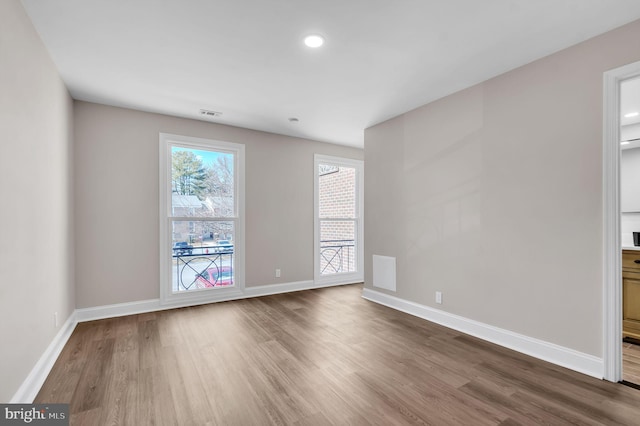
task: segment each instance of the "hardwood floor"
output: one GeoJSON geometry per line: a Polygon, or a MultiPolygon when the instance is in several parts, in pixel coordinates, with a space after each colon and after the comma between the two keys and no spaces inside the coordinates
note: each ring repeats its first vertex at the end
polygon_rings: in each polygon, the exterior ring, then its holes
{"type": "Polygon", "coordinates": [[[640,385],[640,345],[623,342],[623,380],[640,385]]]}
{"type": "Polygon", "coordinates": [[[286,425],[365,424],[390,425],[419,424],[436,425],[527,425],[531,424],[636,425],[640,423],[640,391],[625,386],[591,378],[361,299],[361,285],[352,285],[194,307],[78,324],[35,402],[70,402],[71,425],[286,425]]]}

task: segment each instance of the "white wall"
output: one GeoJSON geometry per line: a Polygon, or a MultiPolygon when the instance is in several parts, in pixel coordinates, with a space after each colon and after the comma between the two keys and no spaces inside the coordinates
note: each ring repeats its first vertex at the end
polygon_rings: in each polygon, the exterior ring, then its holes
{"type": "MultiPolygon", "coordinates": [[[[640,124],[633,124],[631,125],[621,126],[620,133],[620,141],[626,141],[640,138],[640,124]]],[[[629,145],[630,147],[633,145],[629,145]]],[[[633,141],[636,143],[638,142],[633,141]]]]}
{"type": "Polygon", "coordinates": [[[372,254],[397,257],[397,295],[395,296],[599,357],[602,353],[602,172],[603,72],[640,59],[637,44],[628,41],[640,39],[640,20],[422,107],[365,130],[365,264],[365,286],[372,288],[372,254]],[[443,291],[444,304],[434,304],[435,291],[443,291]]]}
{"type": "Polygon", "coordinates": [[[628,213],[640,212],[640,148],[634,148],[621,150],[620,169],[620,196],[621,212],[628,213]]]}
{"type": "Polygon", "coordinates": [[[0,264],[0,402],[6,402],[10,400],[59,330],[54,324],[54,313],[58,312],[60,326],[69,317],[75,306],[74,299],[72,205],[72,101],[47,52],[18,0],[3,0],[0,4],[0,127],[3,139],[0,155],[0,178],[2,182],[0,264]]]}
{"type": "Polygon", "coordinates": [[[623,212],[621,215],[621,243],[623,247],[633,246],[633,232],[640,232],[640,211],[629,212],[625,212],[625,205],[631,206],[632,205],[639,206],[638,202],[633,203],[625,198],[633,197],[636,200],[640,200],[640,148],[621,150],[621,204],[623,207],[623,212]]]}
{"type": "Polygon", "coordinates": [[[82,102],[75,102],[76,245],[77,308],[81,308],[159,298],[158,178],[159,132],[219,140],[245,144],[246,176],[246,287],[270,284],[313,280],[313,171],[314,153],[362,159],[363,150],[210,123],[82,102]],[[282,270],[281,278],[274,277],[276,267],[282,270]]]}

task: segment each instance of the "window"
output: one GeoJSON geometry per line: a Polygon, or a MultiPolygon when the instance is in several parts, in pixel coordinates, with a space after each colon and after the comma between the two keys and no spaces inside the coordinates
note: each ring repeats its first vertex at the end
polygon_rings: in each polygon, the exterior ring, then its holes
{"type": "Polygon", "coordinates": [[[213,301],[242,293],[244,285],[244,179],[244,145],[190,137],[160,134],[160,255],[161,275],[160,291],[162,303],[213,301]]]}
{"type": "Polygon", "coordinates": [[[343,283],[363,281],[363,208],[363,165],[362,161],[316,155],[315,160],[315,275],[315,281],[321,283],[343,283]]]}

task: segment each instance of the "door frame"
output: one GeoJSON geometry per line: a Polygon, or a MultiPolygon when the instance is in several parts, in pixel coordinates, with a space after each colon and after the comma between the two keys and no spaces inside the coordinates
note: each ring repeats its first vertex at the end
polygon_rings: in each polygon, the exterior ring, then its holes
{"type": "Polygon", "coordinates": [[[622,294],[620,200],[620,84],[625,80],[640,76],[640,61],[605,72],[603,78],[603,238],[603,375],[605,380],[616,382],[622,381],[622,294]]]}

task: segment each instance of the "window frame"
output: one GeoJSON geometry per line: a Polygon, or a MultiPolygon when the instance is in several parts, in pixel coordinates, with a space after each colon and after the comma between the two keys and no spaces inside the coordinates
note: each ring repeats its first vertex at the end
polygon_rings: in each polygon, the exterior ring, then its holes
{"type": "Polygon", "coordinates": [[[322,285],[359,283],[364,281],[364,161],[346,158],[319,154],[314,154],[314,268],[314,283],[322,285]],[[319,218],[319,211],[320,206],[319,199],[319,168],[320,164],[327,164],[342,167],[354,168],[356,172],[355,194],[356,202],[355,208],[356,212],[355,218],[319,218]],[[320,224],[322,220],[329,220],[338,220],[343,219],[350,220],[354,220],[356,233],[354,243],[356,251],[356,271],[322,275],[320,272],[320,254],[321,250],[320,245],[320,224]]]}
{"type": "Polygon", "coordinates": [[[163,133],[159,133],[159,250],[160,268],[160,304],[165,305],[175,305],[186,306],[213,302],[238,297],[244,294],[245,280],[245,146],[241,144],[209,139],[163,133]],[[175,293],[172,289],[172,259],[173,229],[172,225],[173,221],[226,221],[234,223],[234,283],[233,287],[199,289],[175,293]],[[172,203],[172,184],[171,180],[172,160],[171,148],[175,146],[192,149],[232,153],[234,157],[234,190],[235,212],[234,216],[228,217],[195,217],[173,216],[172,203]]]}

